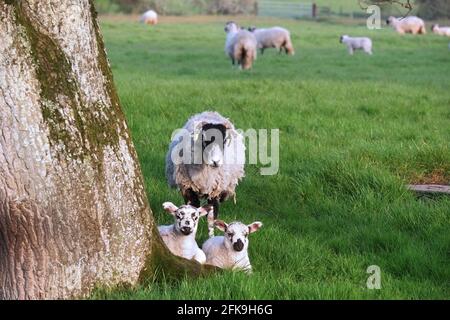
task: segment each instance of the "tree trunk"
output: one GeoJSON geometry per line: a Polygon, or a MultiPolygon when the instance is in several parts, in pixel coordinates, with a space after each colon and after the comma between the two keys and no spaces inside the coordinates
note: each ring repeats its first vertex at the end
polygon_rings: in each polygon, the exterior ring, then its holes
{"type": "Polygon", "coordinates": [[[125,283],[134,284],[149,270],[156,236],[138,161],[112,80],[112,76],[99,31],[92,2],[88,0],[28,0],[24,1],[0,0],[0,254],[0,299],[70,298],[86,295],[97,285],[108,286],[125,283]]]}

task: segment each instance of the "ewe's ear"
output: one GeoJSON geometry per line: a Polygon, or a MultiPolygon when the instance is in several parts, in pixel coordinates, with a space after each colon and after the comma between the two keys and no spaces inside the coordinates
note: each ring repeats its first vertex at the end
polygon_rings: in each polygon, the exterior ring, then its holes
{"type": "Polygon", "coordinates": [[[199,208],[198,209],[200,218],[201,217],[202,217],[206,215],[212,211],[213,211],[213,206],[209,205],[204,205],[206,206],[203,206],[199,208]]]}
{"type": "Polygon", "coordinates": [[[173,215],[178,209],[177,205],[176,207],[172,202],[164,202],[163,205],[164,210],[173,215]]]}
{"type": "Polygon", "coordinates": [[[221,231],[224,232],[227,230],[228,226],[224,221],[220,220],[216,220],[214,223],[214,226],[221,231]]]}
{"type": "Polygon", "coordinates": [[[261,228],[263,224],[261,222],[257,221],[258,222],[253,222],[252,224],[248,225],[249,231],[249,233],[252,233],[257,231],[261,228]]]}

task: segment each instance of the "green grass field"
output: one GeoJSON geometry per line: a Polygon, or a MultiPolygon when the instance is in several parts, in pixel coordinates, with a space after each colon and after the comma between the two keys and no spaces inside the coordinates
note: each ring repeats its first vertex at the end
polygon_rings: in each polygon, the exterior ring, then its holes
{"type": "MultiPolygon", "coordinates": [[[[205,110],[216,110],[232,120],[239,129],[280,128],[280,170],[276,176],[260,176],[258,165],[247,165],[245,178],[237,189],[237,205],[230,201],[222,206],[220,217],[226,221],[238,220],[249,223],[258,219],[264,223],[263,229],[251,236],[249,252],[255,273],[251,276],[229,272],[201,279],[182,279],[176,283],[159,279],[150,286],[127,290],[98,291],[93,298],[144,299],[428,299],[450,298],[450,197],[419,199],[405,189],[404,185],[411,182],[450,183],[450,62],[449,39],[432,35],[400,37],[389,29],[370,31],[359,23],[345,25],[287,20],[234,18],[244,25],[283,25],[291,30],[297,54],[291,58],[269,50],[259,57],[250,73],[233,69],[223,50],[225,34],[223,28],[226,17],[165,18],[154,28],[121,19],[103,19],[101,26],[119,93],[139,156],[152,209],[159,225],[173,222],[160,206],[164,201],[183,202],[178,192],[168,188],[164,174],[165,158],[172,131],[182,126],[189,116],[205,110]],[[374,56],[348,55],[345,47],[339,43],[339,36],[346,33],[352,35],[370,35],[374,42],[374,56]],[[366,289],[367,269],[371,264],[381,267],[381,290],[366,289]]],[[[206,221],[201,221],[198,238],[200,244],[207,239],[206,221]]]]}

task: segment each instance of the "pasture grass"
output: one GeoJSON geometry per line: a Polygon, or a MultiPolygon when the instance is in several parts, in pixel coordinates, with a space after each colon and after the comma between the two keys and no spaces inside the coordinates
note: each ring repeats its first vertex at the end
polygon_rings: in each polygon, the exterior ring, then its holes
{"type": "MultiPolygon", "coordinates": [[[[351,24],[238,17],[234,19],[245,25],[283,25],[291,30],[296,53],[292,58],[269,50],[255,62],[253,70],[246,73],[233,68],[223,52],[225,34],[223,28],[226,17],[167,18],[154,28],[125,20],[103,19],[101,26],[119,94],[139,157],[152,210],[158,224],[171,224],[171,217],[162,210],[164,200],[180,204],[182,199],[178,192],[168,188],[164,174],[165,158],[172,131],[181,127],[191,115],[206,110],[216,110],[232,120],[239,129],[280,128],[280,167],[277,176],[260,176],[260,165],[246,165],[246,176],[237,189],[237,205],[230,201],[223,204],[220,217],[226,221],[238,220],[248,223],[257,220],[264,222],[263,228],[251,236],[249,250],[254,272],[252,276],[228,272],[201,279],[184,279],[174,282],[158,278],[150,285],[132,289],[98,290],[92,298],[126,299],[449,299],[450,293],[450,197],[417,198],[404,188],[407,183],[450,183],[450,54],[447,39],[433,35],[400,37],[390,29],[368,31],[361,22],[351,24]],[[340,34],[372,36],[375,55],[369,56],[360,53],[350,57],[339,41],[340,34]],[[381,269],[381,290],[368,290],[366,268],[377,264],[381,269]]],[[[206,221],[201,221],[198,235],[199,244],[207,239],[206,221]]]]}

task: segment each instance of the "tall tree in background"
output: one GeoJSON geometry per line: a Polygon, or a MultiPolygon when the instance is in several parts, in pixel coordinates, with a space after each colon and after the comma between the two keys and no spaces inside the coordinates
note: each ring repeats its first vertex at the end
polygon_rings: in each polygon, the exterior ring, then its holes
{"type": "Polygon", "coordinates": [[[417,4],[418,4],[419,8],[418,14],[424,18],[431,19],[446,18],[450,18],[450,0],[416,0],[417,4]]]}
{"type": "MultiPolygon", "coordinates": [[[[151,273],[154,261],[160,263],[165,259],[176,263],[181,262],[168,253],[154,232],[154,223],[146,196],[140,168],[125,119],[121,109],[99,31],[94,8],[91,1],[49,0],[0,0],[0,142],[0,299],[68,298],[88,294],[95,285],[112,286],[121,283],[135,284],[151,273]]],[[[185,261],[186,265],[196,271],[200,267],[185,261]]]]}

